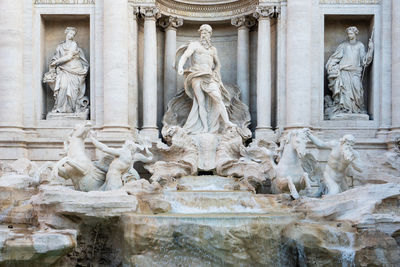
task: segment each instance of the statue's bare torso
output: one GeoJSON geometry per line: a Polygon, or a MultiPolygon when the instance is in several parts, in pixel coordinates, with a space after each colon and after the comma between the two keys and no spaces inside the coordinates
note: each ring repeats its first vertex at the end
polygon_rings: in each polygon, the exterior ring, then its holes
{"type": "Polygon", "coordinates": [[[213,71],[214,61],[214,57],[216,57],[216,48],[212,46],[208,49],[203,46],[200,42],[197,41],[195,42],[190,43],[188,49],[193,50],[193,53],[191,57],[192,64],[192,68],[198,70],[202,71],[211,72],[213,71]]]}

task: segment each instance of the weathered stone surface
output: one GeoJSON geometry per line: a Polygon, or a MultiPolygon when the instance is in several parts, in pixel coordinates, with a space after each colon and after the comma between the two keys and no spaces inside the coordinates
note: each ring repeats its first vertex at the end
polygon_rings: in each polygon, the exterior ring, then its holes
{"type": "Polygon", "coordinates": [[[125,263],[132,266],[153,265],[163,265],[174,266],[195,264],[197,266],[343,266],[352,266],[367,262],[380,263],[384,265],[397,264],[400,254],[393,238],[386,236],[380,232],[376,235],[372,233],[360,236],[355,229],[348,223],[339,224],[327,221],[313,222],[307,219],[300,213],[278,213],[260,215],[241,214],[231,214],[221,215],[215,214],[201,215],[126,215],[121,218],[125,243],[124,249],[125,263]],[[368,246],[369,241],[383,239],[386,243],[368,246]],[[387,252],[381,248],[388,248],[387,252]]]}
{"type": "Polygon", "coordinates": [[[34,223],[33,214],[33,208],[29,201],[30,198],[37,193],[37,189],[32,185],[36,185],[36,182],[33,177],[27,175],[21,174],[9,173],[0,177],[0,223],[34,223]]]}
{"type": "Polygon", "coordinates": [[[77,232],[73,230],[48,230],[44,231],[23,227],[15,227],[10,229],[5,225],[0,225],[0,263],[4,264],[7,266],[48,266],[56,262],[59,258],[63,256],[73,249],[76,245],[76,238],[77,232]]]}
{"type": "Polygon", "coordinates": [[[40,224],[50,225],[54,227],[73,227],[74,224],[89,220],[100,220],[108,218],[117,217],[126,212],[135,212],[137,209],[137,200],[135,196],[128,195],[125,191],[119,190],[82,192],[61,186],[50,186],[44,185],[39,188],[39,193],[32,198],[32,202],[40,224]]]}
{"type": "Polygon", "coordinates": [[[4,163],[0,164],[0,176],[2,172],[3,173],[14,173],[22,175],[26,175],[33,176],[36,171],[38,168],[37,164],[33,162],[26,158],[21,158],[9,163],[4,163]]]}
{"type": "MultiPolygon", "coordinates": [[[[336,195],[316,199],[303,197],[293,202],[288,194],[272,195],[255,194],[249,191],[232,191],[231,186],[234,178],[205,176],[184,178],[172,187],[161,189],[160,185],[151,184],[144,179],[128,183],[120,190],[81,192],[65,186],[39,185],[38,193],[29,199],[32,223],[38,221],[42,231],[22,231],[26,236],[35,235],[34,241],[16,239],[10,243],[14,248],[23,246],[26,263],[34,264],[39,260],[64,266],[92,264],[139,266],[162,265],[176,266],[183,265],[210,266],[263,266],[267,265],[290,266],[347,266],[371,264],[377,266],[396,265],[400,258],[399,238],[400,226],[400,212],[396,211],[400,193],[400,184],[385,184],[361,186],[336,195]],[[55,229],[75,229],[77,237],[70,245],[55,229]],[[31,249],[32,244],[36,244],[36,251],[31,249]],[[59,242],[58,246],[52,246],[53,242],[59,242]],[[51,247],[55,252],[49,252],[51,247]]],[[[8,258],[1,258],[0,263],[8,263],[13,250],[1,250],[8,258]]],[[[10,231],[4,227],[4,240],[9,240],[10,231]]],[[[13,209],[23,211],[26,206],[19,204],[13,209]]]]}
{"type": "Polygon", "coordinates": [[[308,216],[315,218],[322,218],[332,220],[347,220],[356,223],[362,221],[367,216],[374,213],[376,206],[386,199],[395,198],[400,196],[400,184],[387,183],[387,184],[361,186],[347,191],[337,195],[325,196],[320,199],[312,198],[314,199],[308,198],[300,200],[297,210],[306,212],[308,216]]]}

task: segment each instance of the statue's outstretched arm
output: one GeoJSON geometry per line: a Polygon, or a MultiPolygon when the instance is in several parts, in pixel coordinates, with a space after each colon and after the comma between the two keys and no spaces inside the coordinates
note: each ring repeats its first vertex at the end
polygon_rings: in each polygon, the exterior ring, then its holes
{"type": "Polygon", "coordinates": [[[135,159],[135,161],[140,161],[144,163],[148,163],[149,162],[153,159],[153,155],[151,151],[150,152],[147,146],[145,149],[145,151],[148,156],[146,157],[145,155],[138,153],[136,153],[134,157],[135,159]]]}
{"type": "Polygon", "coordinates": [[[92,142],[96,147],[97,148],[102,151],[106,153],[117,157],[120,156],[119,150],[118,149],[114,149],[109,147],[95,139],[93,136],[91,136],[89,137],[92,142]]]}
{"type": "Polygon", "coordinates": [[[181,57],[178,64],[178,74],[181,75],[183,74],[183,67],[185,64],[188,58],[194,53],[194,49],[192,44],[190,44],[185,51],[181,57]]]}
{"type": "Polygon", "coordinates": [[[310,133],[308,135],[309,138],[312,142],[313,143],[319,148],[331,148],[330,144],[327,142],[325,142],[315,136],[310,133]]]}
{"type": "Polygon", "coordinates": [[[153,155],[152,154],[147,157],[142,154],[135,154],[135,161],[140,161],[144,163],[147,163],[151,161],[153,157],[153,155]]]}

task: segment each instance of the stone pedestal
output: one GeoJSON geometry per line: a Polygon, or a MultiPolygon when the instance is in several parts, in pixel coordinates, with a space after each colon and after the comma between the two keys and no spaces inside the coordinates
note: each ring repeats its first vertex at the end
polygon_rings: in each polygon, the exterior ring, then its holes
{"type": "Polygon", "coordinates": [[[85,111],[87,112],[75,113],[59,113],[51,112],[47,114],[46,119],[47,120],[76,120],[78,124],[79,121],[86,120],[88,119],[89,110],[85,111]]]}
{"type": "Polygon", "coordinates": [[[365,114],[351,114],[344,113],[340,114],[336,114],[330,117],[330,120],[365,120],[363,121],[367,120],[368,122],[369,118],[369,115],[365,114]]]}

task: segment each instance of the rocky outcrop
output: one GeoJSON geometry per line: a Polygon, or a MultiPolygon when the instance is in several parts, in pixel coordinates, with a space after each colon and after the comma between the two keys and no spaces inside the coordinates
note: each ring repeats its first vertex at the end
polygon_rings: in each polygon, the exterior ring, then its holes
{"type": "Polygon", "coordinates": [[[71,251],[76,245],[76,241],[77,231],[73,230],[40,230],[32,228],[20,227],[14,227],[11,229],[0,225],[0,265],[5,266],[49,266],[53,264],[62,257],[71,251]]]}
{"type": "Polygon", "coordinates": [[[97,222],[97,221],[120,216],[125,213],[136,212],[138,204],[136,196],[128,195],[126,191],[121,190],[81,192],[62,186],[51,186],[45,185],[39,187],[39,193],[30,199],[37,215],[39,224],[57,228],[75,227],[74,225],[90,221],[97,222]]]}
{"type": "Polygon", "coordinates": [[[395,183],[377,184],[357,187],[337,195],[317,199],[304,197],[294,201],[288,194],[269,195],[255,194],[242,184],[240,179],[215,176],[189,176],[173,182],[163,189],[158,183],[150,184],[146,179],[127,183],[121,190],[81,192],[74,190],[72,186],[54,179],[44,166],[39,179],[27,171],[19,173],[7,171],[0,178],[0,265],[63,266],[121,266],[270,266],[396,266],[400,261],[400,212],[397,207],[400,200],[400,185],[395,183]]]}

